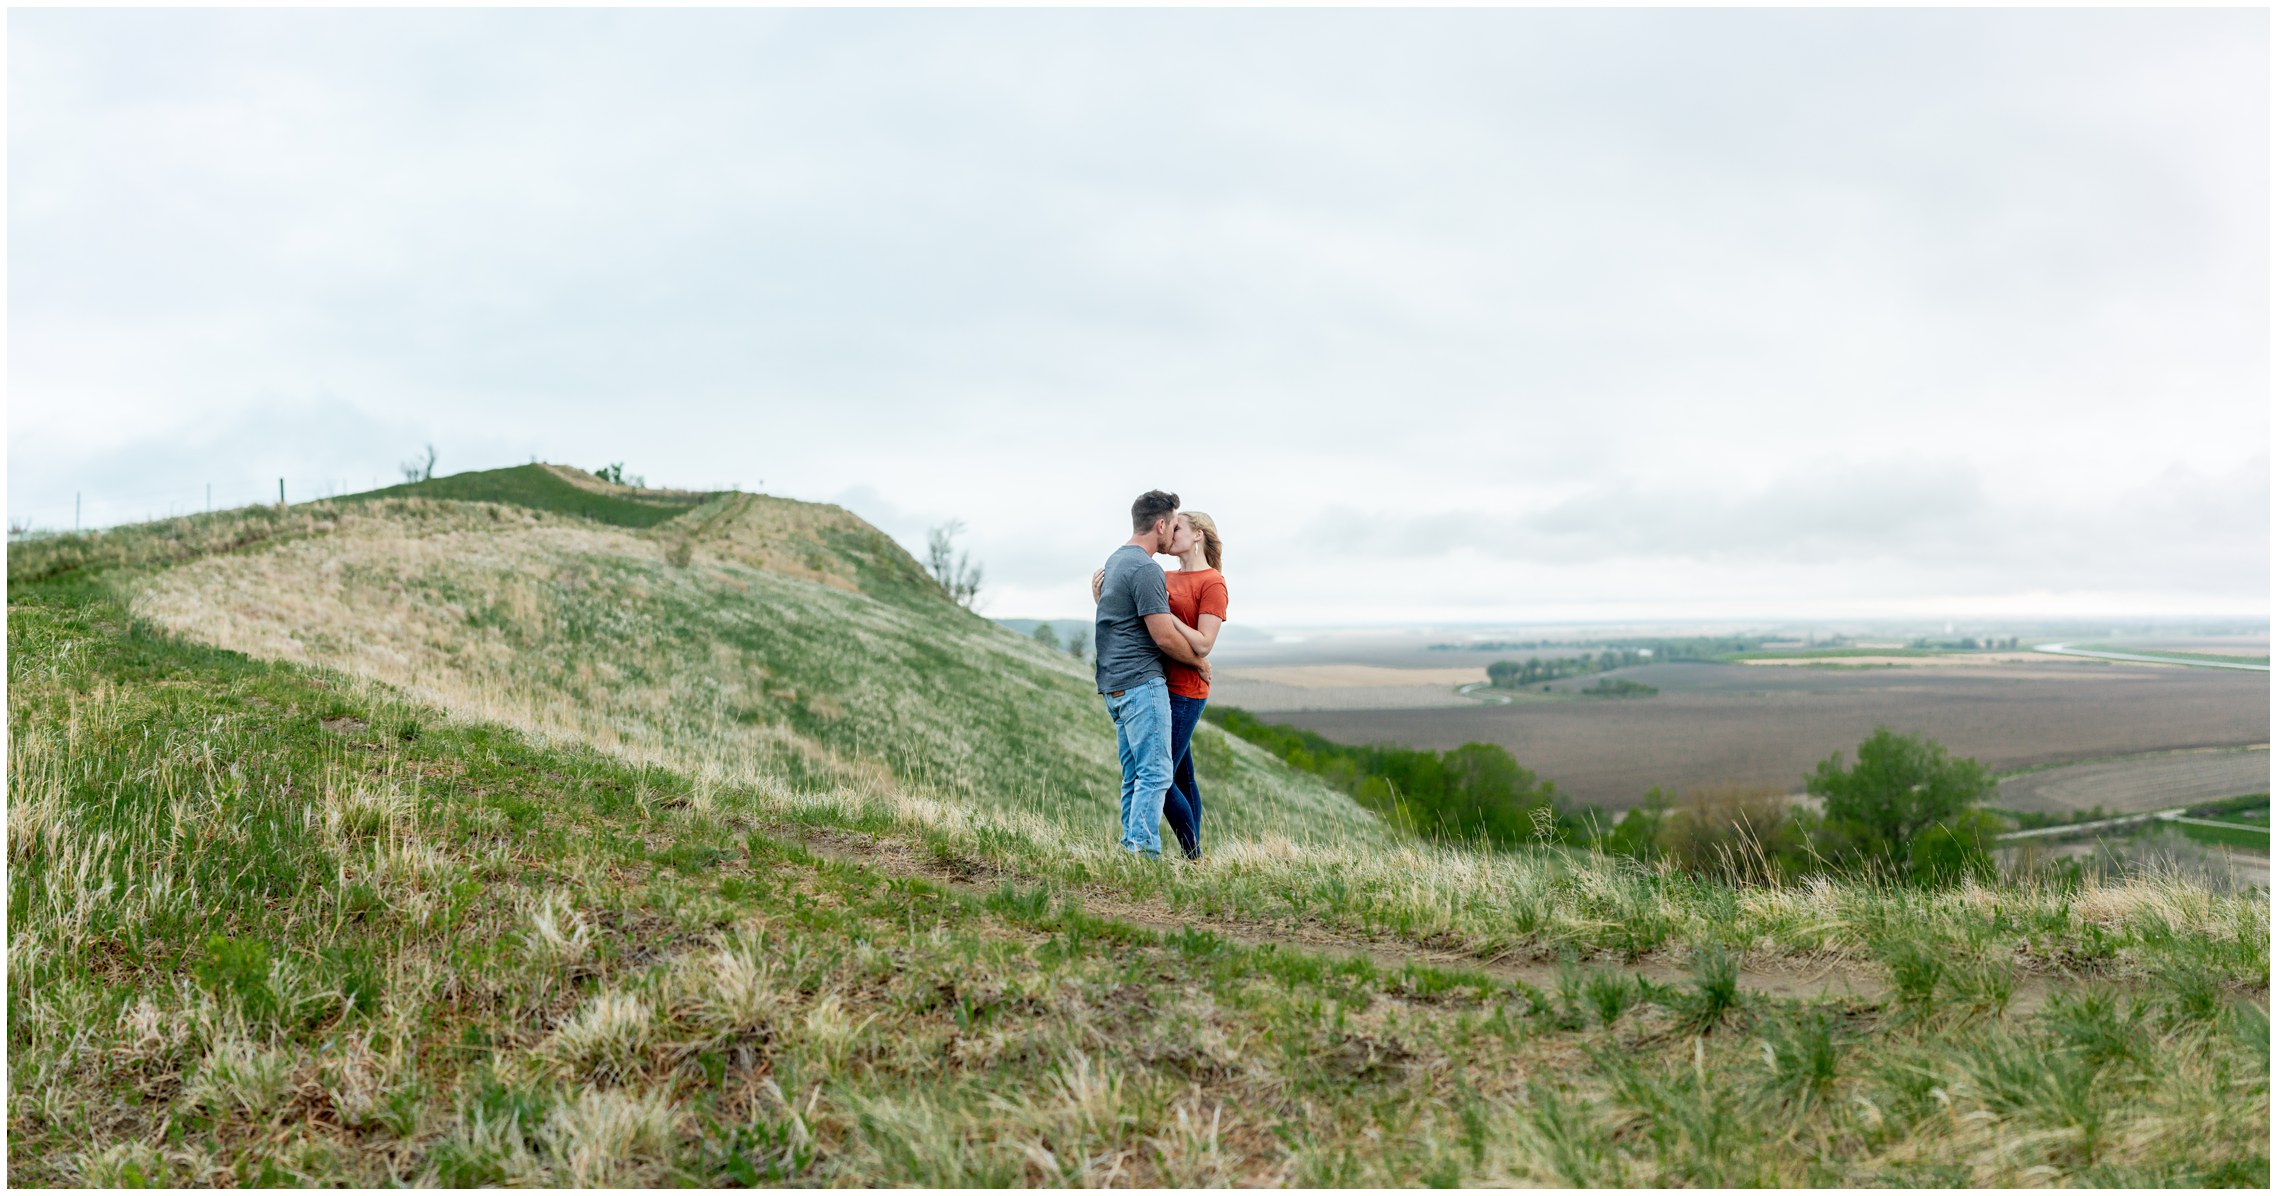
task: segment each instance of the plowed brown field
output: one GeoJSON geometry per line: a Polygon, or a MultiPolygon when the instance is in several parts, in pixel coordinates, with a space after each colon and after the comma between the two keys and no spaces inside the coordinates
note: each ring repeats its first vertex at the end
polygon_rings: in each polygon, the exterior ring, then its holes
{"type": "Polygon", "coordinates": [[[1725,665],[1669,664],[1619,672],[1662,688],[1650,699],[1531,702],[1502,707],[1289,713],[1269,716],[1345,742],[1393,743],[1444,750],[1473,740],[1501,744],[1532,769],[1583,801],[1621,810],[1636,803],[1647,789],[1727,782],[1800,788],[1804,776],[1829,753],[1851,750],[1878,726],[1930,737],[1997,770],[2177,748],[2241,746],[2268,742],[2269,676],[2180,667],[1994,666],[1965,670],[1767,670],[1725,665]]]}

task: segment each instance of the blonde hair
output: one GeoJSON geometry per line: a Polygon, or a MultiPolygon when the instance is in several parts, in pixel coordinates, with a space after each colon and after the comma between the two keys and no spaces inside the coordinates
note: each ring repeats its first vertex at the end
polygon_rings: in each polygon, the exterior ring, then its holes
{"type": "Polygon", "coordinates": [[[1205,513],[1197,511],[1186,511],[1186,515],[1190,524],[1202,539],[1205,560],[1211,569],[1222,569],[1222,542],[1213,519],[1205,513]]]}

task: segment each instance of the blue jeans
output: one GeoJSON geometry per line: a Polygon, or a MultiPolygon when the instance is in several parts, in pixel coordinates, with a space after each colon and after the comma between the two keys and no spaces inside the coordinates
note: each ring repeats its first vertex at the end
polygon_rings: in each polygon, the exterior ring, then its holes
{"type": "Polygon", "coordinates": [[[1121,846],[1128,851],[1152,857],[1160,856],[1159,824],[1172,777],[1170,698],[1165,681],[1158,676],[1125,690],[1119,697],[1103,695],[1109,715],[1115,724],[1121,772],[1121,846]]]}
{"type": "Polygon", "coordinates": [[[1174,762],[1172,784],[1164,802],[1164,817],[1188,859],[1199,859],[1201,855],[1199,832],[1202,807],[1190,749],[1191,739],[1207,700],[1174,694],[1169,695],[1171,722],[1171,751],[1174,762]]]}

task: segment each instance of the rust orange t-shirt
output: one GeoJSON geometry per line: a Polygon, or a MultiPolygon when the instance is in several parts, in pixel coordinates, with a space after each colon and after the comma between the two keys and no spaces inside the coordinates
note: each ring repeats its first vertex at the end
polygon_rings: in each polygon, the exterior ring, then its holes
{"type": "MultiPolygon", "coordinates": [[[[1221,572],[1205,568],[1197,571],[1174,571],[1165,574],[1170,613],[1186,626],[1198,628],[1200,615],[1211,614],[1224,621],[1228,611],[1228,595],[1221,572]]],[[[1194,699],[1206,699],[1209,695],[1209,686],[1197,669],[1167,659],[1163,662],[1169,692],[1194,699]]]]}

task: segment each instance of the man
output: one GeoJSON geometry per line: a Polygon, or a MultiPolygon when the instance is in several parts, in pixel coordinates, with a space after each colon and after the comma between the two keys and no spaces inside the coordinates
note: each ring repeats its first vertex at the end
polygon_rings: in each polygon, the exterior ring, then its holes
{"type": "Polygon", "coordinates": [[[1161,848],[1159,827],[1165,796],[1172,783],[1171,714],[1163,660],[1165,656],[1209,675],[1209,662],[1194,653],[1170,612],[1165,576],[1152,557],[1184,548],[1178,537],[1191,535],[1178,512],[1178,496],[1153,489],[1137,498],[1132,507],[1133,536],[1106,560],[1095,619],[1095,679],[1115,727],[1121,770],[1121,847],[1135,854],[1158,859],[1161,848]]]}

